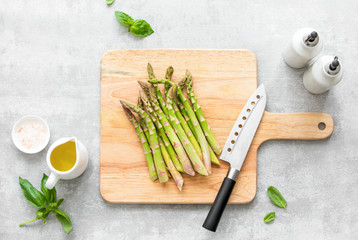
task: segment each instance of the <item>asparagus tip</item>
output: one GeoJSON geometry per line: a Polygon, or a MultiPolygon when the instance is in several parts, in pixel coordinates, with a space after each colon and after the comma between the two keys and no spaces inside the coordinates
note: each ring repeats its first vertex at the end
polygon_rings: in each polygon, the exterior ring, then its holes
{"type": "Polygon", "coordinates": [[[170,76],[172,76],[174,71],[173,67],[171,66],[170,65],[167,69],[167,74],[170,76]]]}
{"type": "Polygon", "coordinates": [[[123,107],[124,108],[125,108],[126,102],[127,101],[121,99],[119,100],[121,104],[123,107]]]}
{"type": "Polygon", "coordinates": [[[139,84],[140,85],[147,85],[147,83],[139,80],[137,81],[139,84]]]}
{"type": "Polygon", "coordinates": [[[122,100],[120,100],[120,104],[121,102],[122,107],[124,110],[125,114],[129,117],[133,116],[133,115],[128,106],[126,101],[122,100]]]}
{"type": "Polygon", "coordinates": [[[119,102],[120,100],[121,105],[125,107],[130,109],[129,105],[132,105],[132,103],[128,102],[130,101],[120,99],[119,102]]]}
{"type": "Polygon", "coordinates": [[[172,98],[173,97],[173,93],[176,91],[177,87],[177,85],[172,85],[168,91],[167,96],[172,98]]]}
{"type": "Polygon", "coordinates": [[[184,88],[186,83],[187,79],[185,76],[178,84],[182,90],[184,88]]]}
{"type": "Polygon", "coordinates": [[[155,90],[153,85],[150,85],[148,89],[148,93],[149,93],[148,97],[149,97],[151,101],[157,101],[156,99],[156,95],[155,90]]]}
{"type": "Polygon", "coordinates": [[[142,89],[144,91],[145,91],[146,94],[148,94],[149,90],[149,84],[145,82],[141,81],[138,81],[138,83],[142,89]]]}
{"type": "Polygon", "coordinates": [[[154,79],[155,77],[153,70],[153,69],[152,65],[148,62],[147,66],[147,70],[149,79],[154,79]]]}
{"type": "Polygon", "coordinates": [[[192,76],[191,72],[187,69],[186,70],[186,76],[191,77],[192,76]]]}

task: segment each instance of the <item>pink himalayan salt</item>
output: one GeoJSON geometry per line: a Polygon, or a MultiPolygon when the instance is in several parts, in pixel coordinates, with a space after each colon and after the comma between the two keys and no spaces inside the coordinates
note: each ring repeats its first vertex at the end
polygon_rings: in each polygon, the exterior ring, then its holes
{"type": "Polygon", "coordinates": [[[19,126],[16,132],[16,136],[17,138],[19,143],[25,148],[29,150],[35,149],[40,147],[44,144],[46,143],[47,134],[48,134],[46,126],[43,124],[39,122],[35,121],[27,121],[29,122],[25,122],[19,126]]]}

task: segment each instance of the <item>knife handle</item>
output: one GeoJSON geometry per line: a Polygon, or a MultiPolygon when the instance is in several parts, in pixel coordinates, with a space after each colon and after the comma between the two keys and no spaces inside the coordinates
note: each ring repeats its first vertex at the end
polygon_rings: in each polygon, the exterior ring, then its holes
{"type": "Polygon", "coordinates": [[[207,229],[208,230],[215,232],[222,216],[231,194],[236,182],[237,176],[239,172],[239,171],[233,168],[230,168],[230,169],[222,184],[213,204],[209,212],[203,225],[203,227],[207,229]]]}

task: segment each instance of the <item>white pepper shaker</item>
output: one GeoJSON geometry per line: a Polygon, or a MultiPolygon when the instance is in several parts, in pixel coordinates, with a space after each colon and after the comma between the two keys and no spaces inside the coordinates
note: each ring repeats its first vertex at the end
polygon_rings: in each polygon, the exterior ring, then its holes
{"type": "Polygon", "coordinates": [[[302,28],[294,33],[293,37],[291,41],[288,45],[283,53],[283,57],[286,63],[293,68],[302,68],[307,65],[307,63],[319,54],[322,49],[323,45],[322,40],[319,36],[319,33],[315,29],[311,28],[302,28]]]}
{"type": "Polygon", "coordinates": [[[320,94],[325,92],[335,85],[339,83],[342,79],[343,75],[343,69],[342,65],[337,56],[335,57],[326,55],[321,57],[311,66],[306,70],[303,76],[303,83],[306,89],[310,92],[314,94],[320,94]]]}

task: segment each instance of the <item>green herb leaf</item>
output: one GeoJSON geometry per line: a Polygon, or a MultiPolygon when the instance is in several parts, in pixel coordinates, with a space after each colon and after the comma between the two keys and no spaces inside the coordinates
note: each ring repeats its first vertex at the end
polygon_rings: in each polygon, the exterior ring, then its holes
{"type": "Polygon", "coordinates": [[[43,194],[35,188],[34,188],[32,184],[25,179],[19,178],[19,182],[25,197],[33,206],[40,208],[36,213],[36,217],[33,219],[18,225],[21,226],[31,223],[38,219],[42,219],[45,223],[48,216],[51,211],[55,212],[57,218],[60,222],[64,230],[67,234],[71,232],[72,228],[72,224],[70,219],[68,215],[64,212],[56,208],[61,205],[64,199],[60,199],[56,201],[56,192],[55,188],[51,189],[52,190],[47,189],[45,185],[48,178],[44,173],[41,183],[41,191],[45,194],[43,194]]]}
{"type": "Polygon", "coordinates": [[[275,212],[271,212],[267,214],[264,218],[264,222],[267,223],[273,221],[275,218],[275,212]]]}
{"type": "Polygon", "coordinates": [[[130,27],[133,24],[134,20],[127,14],[123,12],[117,11],[115,11],[115,15],[118,21],[123,24],[130,27]]]}
{"type": "Polygon", "coordinates": [[[29,181],[20,177],[19,178],[19,183],[23,192],[24,195],[28,202],[34,206],[39,208],[45,206],[46,206],[47,201],[44,195],[39,191],[35,188],[33,186],[29,181]]]}
{"type": "Polygon", "coordinates": [[[286,209],[287,202],[286,201],[281,194],[275,187],[271,186],[269,186],[267,190],[268,195],[271,200],[273,204],[277,205],[279,207],[286,209]]]}
{"type": "Polygon", "coordinates": [[[72,228],[72,224],[68,215],[64,212],[58,209],[53,209],[53,210],[56,214],[57,219],[58,219],[62,226],[65,232],[68,234],[71,232],[72,228]]]}
{"type": "Polygon", "coordinates": [[[56,203],[56,206],[59,207],[62,203],[64,199],[63,198],[59,199],[56,203]]]}
{"type": "Polygon", "coordinates": [[[113,4],[114,0],[106,0],[106,4],[109,5],[113,4]]]}
{"type": "Polygon", "coordinates": [[[49,204],[50,203],[56,202],[56,191],[55,186],[53,189],[49,189],[45,186],[48,179],[48,176],[45,174],[43,174],[43,177],[41,183],[41,190],[43,193],[49,204]]]}
{"type": "Polygon", "coordinates": [[[37,213],[37,217],[43,219],[44,223],[47,221],[45,219],[48,217],[49,213],[46,209],[47,208],[42,208],[38,210],[37,213]]]}
{"type": "Polygon", "coordinates": [[[60,199],[56,202],[50,203],[49,205],[50,209],[51,209],[59,207],[62,203],[64,199],[60,199]]]}
{"type": "Polygon", "coordinates": [[[131,31],[133,35],[141,37],[145,37],[153,33],[154,33],[154,31],[151,27],[149,23],[148,24],[145,20],[139,19],[137,20],[135,20],[133,24],[130,28],[130,32],[131,31]]]}
{"type": "Polygon", "coordinates": [[[43,217],[43,216],[46,212],[46,208],[42,208],[37,211],[37,216],[41,218],[43,217]]]}

